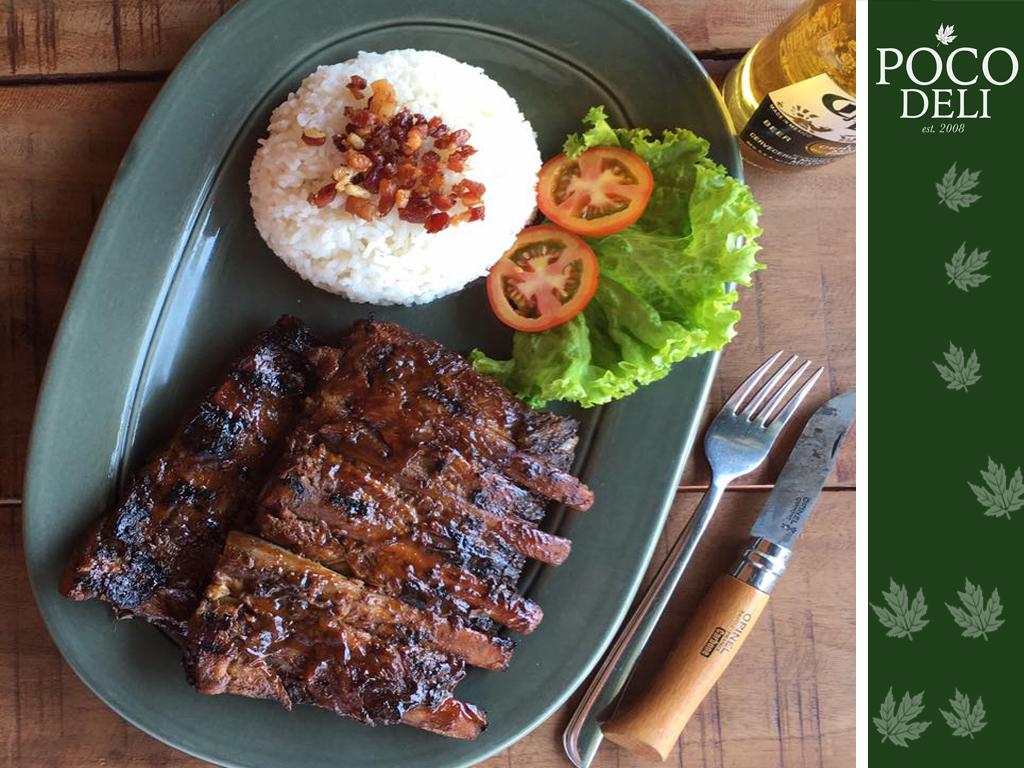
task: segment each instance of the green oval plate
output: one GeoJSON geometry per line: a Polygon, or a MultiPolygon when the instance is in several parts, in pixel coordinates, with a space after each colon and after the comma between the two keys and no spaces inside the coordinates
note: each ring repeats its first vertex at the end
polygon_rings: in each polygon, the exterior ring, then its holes
{"type": "Polygon", "coordinates": [[[562,567],[534,572],[528,588],[547,613],[541,628],[521,641],[507,673],[470,672],[458,695],[487,709],[490,727],[476,742],[458,742],[401,727],[369,729],[310,706],[287,712],[271,702],[198,695],[186,684],[175,645],[143,622],[115,622],[104,604],[68,602],[57,593],[58,576],[76,537],[113,500],[121,477],[166,436],[185,407],[201,393],[245,340],[286,312],[299,315],[327,338],[366,314],[395,321],[458,350],[509,351],[510,334],[491,317],[480,281],[449,298],[418,308],[375,308],[348,303],[300,281],[267,250],[252,225],[247,192],[247,167],[272,110],[316,65],[343,61],[361,50],[434,49],[482,67],[516,98],[538,133],[544,156],[555,153],[590,105],[604,104],[615,121],[658,129],[683,125],[710,139],[714,158],[739,176],[741,162],[716,90],[693,55],[648,12],[623,0],[538,0],[498,3],[449,0],[291,4],[258,0],[239,5],[208,31],[170,77],[126,154],[90,243],[49,363],[32,439],[26,486],[24,537],[31,582],[52,637],[71,666],[102,700],[133,724],[178,749],[224,766],[453,767],[472,765],[524,736],[563,703],[596,662],[628,608],[666,516],[704,404],[716,356],[686,361],[668,378],[612,406],[585,412],[579,471],[596,492],[597,503],[587,514],[555,515],[551,524],[574,539],[573,554],[562,567]]]}

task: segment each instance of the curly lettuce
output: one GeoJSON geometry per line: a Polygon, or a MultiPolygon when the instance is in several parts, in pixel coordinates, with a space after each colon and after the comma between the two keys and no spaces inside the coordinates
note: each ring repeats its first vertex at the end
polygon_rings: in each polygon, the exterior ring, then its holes
{"type": "Polygon", "coordinates": [[[667,375],[673,364],[691,356],[721,349],[735,334],[737,293],[726,284],[751,285],[752,274],[765,266],[757,262],[760,209],[747,186],[728,175],[727,171],[707,157],[709,142],[684,129],[667,130],[657,139],[646,129],[613,129],[602,107],[594,107],[584,118],[590,129],[568,137],[563,149],[570,158],[594,146],[620,146],[636,153],[651,167],[655,187],[645,212],[635,225],[611,236],[589,239],[600,264],[600,284],[586,310],[561,326],[539,333],[515,332],[511,360],[495,360],[475,349],[471,358],[476,371],[493,376],[528,403],[538,407],[552,400],[574,401],[587,408],[623,397],[667,375]]]}

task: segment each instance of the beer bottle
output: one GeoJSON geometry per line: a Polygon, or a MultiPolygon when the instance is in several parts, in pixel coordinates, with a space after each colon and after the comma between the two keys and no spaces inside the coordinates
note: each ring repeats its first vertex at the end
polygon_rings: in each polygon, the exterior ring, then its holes
{"type": "Polygon", "coordinates": [[[855,152],[855,97],[856,45],[855,0],[806,0],[782,24],[753,47],[729,75],[724,84],[723,95],[735,127],[744,158],[755,165],[776,169],[794,169],[818,166],[855,152]]]}

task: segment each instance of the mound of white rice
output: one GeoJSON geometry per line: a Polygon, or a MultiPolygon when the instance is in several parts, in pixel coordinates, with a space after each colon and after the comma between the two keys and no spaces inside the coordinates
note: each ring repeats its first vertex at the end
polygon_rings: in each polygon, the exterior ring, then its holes
{"type": "Polygon", "coordinates": [[[250,171],[251,202],[257,228],[274,253],[306,280],[353,301],[380,304],[408,304],[428,302],[455,291],[482,274],[506,251],[534,211],[536,177],[542,162],[533,131],[512,97],[479,69],[432,51],[398,50],[385,53],[361,53],[356,58],[337,65],[320,67],[272,113],[268,137],[261,141],[250,171]],[[348,120],[342,112],[346,105],[364,106],[345,88],[353,74],[371,81],[386,78],[395,89],[398,105],[429,117],[437,115],[452,129],[467,128],[477,152],[468,159],[463,176],[484,184],[485,220],[465,223],[431,235],[421,225],[399,220],[397,209],[369,223],[345,211],[343,194],[321,210],[307,202],[307,197],[340,163],[341,155],[329,139],[321,147],[308,146],[300,139],[304,127],[316,128],[329,134],[343,133],[348,120]]]}

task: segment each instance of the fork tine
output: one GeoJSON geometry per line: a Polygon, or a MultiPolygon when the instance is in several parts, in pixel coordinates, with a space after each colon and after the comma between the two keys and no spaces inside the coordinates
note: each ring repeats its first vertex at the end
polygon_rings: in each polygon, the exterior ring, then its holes
{"type": "MultiPolygon", "coordinates": [[[[777,392],[765,394],[772,394],[772,397],[768,404],[762,409],[759,415],[758,422],[759,426],[764,426],[773,410],[779,406],[784,400],[790,389],[797,383],[798,383],[811,364],[810,361],[805,361],[782,385],[777,392]]],[[[748,417],[749,420],[754,421],[752,412],[748,417]]]]}
{"type": "MultiPolygon", "coordinates": [[[[793,396],[785,406],[771,422],[771,426],[784,427],[787,422],[813,387],[824,371],[823,366],[817,370],[793,396]]],[[[788,381],[786,386],[766,408],[761,419],[761,425],[763,426],[771,411],[778,404],[773,401],[782,397],[789,386],[788,381]]]]}
{"type": "Polygon", "coordinates": [[[740,404],[757,384],[763,376],[779,358],[783,354],[783,350],[779,350],[767,360],[748,377],[736,390],[723,406],[723,411],[728,411],[735,414],[740,404]]]}
{"type": "Polygon", "coordinates": [[[753,417],[762,403],[771,395],[773,390],[786,372],[799,357],[795,354],[786,360],[767,382],[755,395],[750,402],[743,410],[740,415],[745,417],[749,420],[753,420],[753,417]]]}

